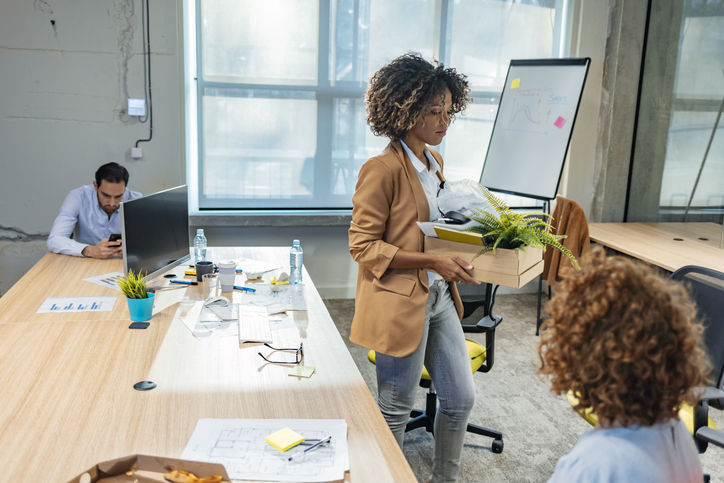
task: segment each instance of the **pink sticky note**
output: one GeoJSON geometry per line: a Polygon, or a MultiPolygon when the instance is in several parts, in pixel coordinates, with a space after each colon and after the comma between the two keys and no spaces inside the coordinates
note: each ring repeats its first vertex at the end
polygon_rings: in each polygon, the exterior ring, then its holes
{"type": "Polygon", "coordinates": [[[564,118],[559,116],[555,122],[554,123],[555,126],[559,128],[559,129],[563,127],[566,121],[564,118]]]}

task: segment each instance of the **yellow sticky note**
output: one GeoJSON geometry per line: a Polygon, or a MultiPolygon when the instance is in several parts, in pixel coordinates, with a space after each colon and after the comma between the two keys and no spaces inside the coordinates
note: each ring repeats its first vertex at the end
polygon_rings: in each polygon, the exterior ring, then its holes
{"type": "Polygon", "coordinates": [[[185,275],[194,276],[196,276],[196,270],[195,268],[191,268],[184,271],[185,275]]]}
{"type": "Polygon", "coordinates": [[[515,78],[517,79],[513,79],[511,83],[511,89],[516,89],[520,87],[520,78],[515,78]]]}
{"type": "Polygon", "coordinates": [[[284,452],[304,441],[304,437],[289,428],[284,428],[266,437],[265,441],[280,451],[284,452]]]}
{"type": "Polygon", "coordinates": [[[315,370],[315,366],[295,366],[293,370],[287,375],[293,376],[309,378],[313,374],[315,370]]]}
{"type": "Polygon", "coordinates": [[[435,226],[434,229],[437,234],[439,239],[444,240],[483,246],[484,244],[482,235],[477,233],[461,232],[462,231],[453,230],[442,227],[435,226]]]}

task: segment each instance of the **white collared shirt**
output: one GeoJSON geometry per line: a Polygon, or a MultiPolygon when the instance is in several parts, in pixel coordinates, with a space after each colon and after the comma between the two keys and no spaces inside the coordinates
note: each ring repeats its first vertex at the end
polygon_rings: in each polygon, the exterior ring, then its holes
{"type": "MultiPolygon", "coordinates": [[[[437,204],[437,196],[440,180],[437,174],[440,168],[437,162],[426,148],[424,152],[430,164],[430,169],[422,162],[416,156],[401,139],[400,141],[416,171],[426,196],[429,207],[429,222],[439,217],[439,210],[437,204]]],[[[441,277],[436,273],[428,270],[428,279],[429,285],[432,285],[433,281],[441,277]]]]}
{"type": "MultiPolygon", "coordinates": [[[[112,234],[121,233],[120,214],[118,209],[109,216],[99,205],[97,194],[92,184],[72,190],[66,197],[60,209],[60,213],[53,224],[47,243],[48,248],[51,252],[81,257],[83,248],[89,245],[95,245],[112,234]],[[79,233],[79,241],[69,238],[78,223],[79,233]]],[[[122,202],[138,198],[143,194],[125,188],[122,202]]]]}

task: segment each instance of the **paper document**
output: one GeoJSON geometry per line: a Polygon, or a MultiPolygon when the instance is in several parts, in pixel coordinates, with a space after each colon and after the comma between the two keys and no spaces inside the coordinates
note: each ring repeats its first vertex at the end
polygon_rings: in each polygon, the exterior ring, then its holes
{"type": "Polygon", "coordinates": [[[118,297],[112,296],[110,297],[77,297],[55,298],[46,298],[36,313],[66,313],[112,311],[118,297]]]}
{"type": "Polygon", "coordinates": [[[264,261],[260,261],[251,259],[240,258],[235,260],[237,263],[236,269],[242,269],[246,273],[265,273],[274,270],[282,268],[279,264],[264,261]]]}
{"type": "Polygon", "coordinates": [[[116,282],[116,278],[123,276],[123,273],[119,271],[113,272],[102,275],[87,278],[81,280],[88,282],[108,288],[120,291],[120,289],[116,282]]]}
{"type": "Polygon", "coordinates": [[[239,306],[238,325],[239,343],[254,342],[265,342],[270,343],[273,341],[271,333],[271,328],[266,308],[242,304],[239,306]]]}
{"type": "Polygon", "coordinates": [[[196,306],[189,311],[189,315],[180,318],[186,327],[199,339],[205,339],[227,337],[236,337],[238,333],[238,304],[232,304],[231,307],[232,320],[223,320],[219,317],[207,307],[203,307],[203,302],[198,302],[196,306]]]}
{"type": "Polygon", "coordinates": [[[471,220],[471,221],[460,225],[448,224],[441,222],[416,222],[425,236],[436,238],[439,237],[435,231],[435,227],[441,227],[446,228],[452,230],[459,231],[473,225],[475,222],[471,220]]]}
{"type": "Polygon", "coordinates": [[[288,311],[307,310],[307,306],[304,294],[304,284],[295,284],[275,286],[270,284],[254,284],[255,292],[244,292],[242,299],[242,304],[260,307],[266,307],[269,315],[272,315],[288,311]]]}
{"type": "Polygon", "coordinates": [[[338,481],[343,479],[345,471],[349,469],[347,438],[347,425],[345,420],[328,420],[280,419],[266,420],[244,419],[200,419],[188,443],[181,456],[182,459],[223,464],[229,477],[233,479],[297,482],[319,482],[338,481]],[[305,445],[299,445],[285,452],[281,452],[266,442],[265,438],[271,434],[284,428],[289,428],[307,439],[321,439],[331,436],[331,442],[288,461],[289,457],[305,449],[305,445]]]}

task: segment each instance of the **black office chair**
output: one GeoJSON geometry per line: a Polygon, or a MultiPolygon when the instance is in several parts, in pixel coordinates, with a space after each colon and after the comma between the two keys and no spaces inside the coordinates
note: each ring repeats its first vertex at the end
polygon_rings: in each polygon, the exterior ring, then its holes
{"type": "Polygon", "coordinates": [[[706,388],[706,392],[695,408],[693,433],[699,452],[704,454],[709,443],[724,448],[724,432],[720,430],[709,427],[708,411],[710,407],[724,410],[724,356],[724,273],[711,269],[695,266],[686,266],[671,274],[670,279],[683,282],[697,307],[697,312],[705,327],[705,331],[703,335],[705,346],[713,367],[710,377],[715,386],[706,388]]]}
{"type": "MultiPolygon", "coordinates": [[[[485,333],[485,346],[466,338],[467,349],[471,362],[471,372],[488,372],[494,365],[494,352],[495,330],[502,320],[502,316],[491,315],[497,288],[487,284],[485,299],[466,306],[463,317],[465,318],[471,315],[474,310],[480,306],[484,307],[483,318],[475,325],[462,324],[463,332],[480,333],[485,333]]],[[[419,385],[427,389],[425,409],[414,409],[411,413],[411,417],[406,426],[405,433],[424,426],[426,431],[434,434],[434,423],[437,407],[437,394],[427,371],[423,366],[423,371],[419,385]]],[[[493,430],[474,424],[468,424],[466,431],[472,433],[493,438],[491,448],[493,453],[502,453],[504,447],[503,436],[501,432],[493,430]]],[[[376,363],[376,355],[374,351],[368,351],[368,361],[376,363]]]]}

